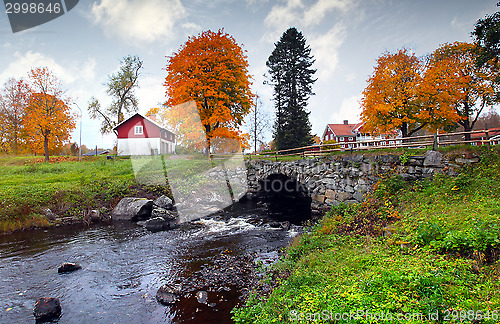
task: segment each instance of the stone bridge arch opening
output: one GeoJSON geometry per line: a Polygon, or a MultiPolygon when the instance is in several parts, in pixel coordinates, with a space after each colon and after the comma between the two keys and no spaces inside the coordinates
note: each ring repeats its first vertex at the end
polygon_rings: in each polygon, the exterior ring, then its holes
{"type": "Polygon", "coordinates": [[[307,188],[295,179],[282,174],[272,174],[267,177],[259,181],[259,191],[258,193],[259,199],[267,207],[270,217],[278,221],[288,221],[293,224],[300,225],[305,221],[311,219],[311,198],[308,194],[307,188]]]}

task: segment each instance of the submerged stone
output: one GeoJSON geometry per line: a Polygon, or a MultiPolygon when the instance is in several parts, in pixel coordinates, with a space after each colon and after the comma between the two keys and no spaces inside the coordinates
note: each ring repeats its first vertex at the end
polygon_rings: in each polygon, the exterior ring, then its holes
{"type": "Polygon", "coordinates": [[[157,292],[156,297],[157,301],[162,304],[165,305],[172,305],[174,304],[180,300],[181,292],[180,286],[174,286],[165,284],[160,287],[157,292]]]}
{"type": "Polygon", "coordinates": [[[66,262],[62,264],[61,264],[58,269],[58,273],[63,273],[72,272],[81,269],[81,267],[78,263],[74,263],[66,262]]]}
{"type": "Polygon", "coordinates": [[[207,304],[208,297],[208,293],[205,291],[198,291],[196,294],[196,298],[199,303],[203,304],[207,304]]]}
{"type": "Polygon", "coordinates": [[[176,218],[172,219],[166,219],[162,217],[156,217],[148,220],[144,223],[144,227],[148,230],[155,232],[158,231],[162,231],[172,229],[177,227],[178,223],[176,218]]]}
{"type": "Polygon", "coordinates": [[[34,307],[34,316],[37,322],[42,322],[49,321],[53,320],[57,318],[61,315],[61,307],[60,302],[58,298],[50,297],[42,297],[37,300],[34,307]]]}

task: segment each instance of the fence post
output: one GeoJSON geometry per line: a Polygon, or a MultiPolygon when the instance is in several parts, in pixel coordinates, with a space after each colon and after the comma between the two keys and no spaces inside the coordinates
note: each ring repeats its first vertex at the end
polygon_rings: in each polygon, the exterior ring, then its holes
{"type": "Polygon", "coordinates": [[[433,139],[433,151],[437,151],[438,145],[438,138],[437,134],[438,133],[434,134],[433,139]]]}
{"type": "Polygon", "coordinates": [[[488,130],[485,131],[487,143],[487,149],[490,150],[491,148],[491,144],[489,138],[489,134],[488,130]]]}
{"type": "Polygon", "coordinates": [[[278,150],[276,150],[275,153],[275,160],[277,163],[278,159],[278,150]]]}

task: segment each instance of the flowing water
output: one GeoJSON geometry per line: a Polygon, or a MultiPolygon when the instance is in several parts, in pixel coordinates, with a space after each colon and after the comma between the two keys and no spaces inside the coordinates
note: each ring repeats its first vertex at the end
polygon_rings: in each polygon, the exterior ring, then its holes
{"type": "Polygon", "coordinates": [[[33,307],[38,297],[59,297],[63,311],[58,323],[231,323],[230,310],[240,301],[241,291],[235,288],[223,290],[219,293],[210,293],[208,298],[211,305],[201,304],[194,298],[184,298],[175,306],[163,306],[156,301],[155,296],[158,289],[162,284],[174,282],[180,278],[187,278],[206,265],[210,265],[223,253],[234,255],[275,256],[277,250],[289,243],[300,227],[292,226],[289,231],[270,227],[268,212],[261,206],[251,202],[235,204],[222,215],[186,224],[175,230],[152,233],[132,223],[117,223],[87,227],[75,226],[23,232],[0,236],[0,323],[34,323],[33,307]],[[73,273],[58,274],[57,269],[62,262],[78,262],[83,268],[73,273]]]}

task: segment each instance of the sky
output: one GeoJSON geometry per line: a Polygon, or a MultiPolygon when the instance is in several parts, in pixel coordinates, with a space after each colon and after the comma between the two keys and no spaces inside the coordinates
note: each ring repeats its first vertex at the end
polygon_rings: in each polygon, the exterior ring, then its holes
{"type": "MultiPolygon", "coordinates": [[[[477,20],[498,10],[496,6],[497,0],[248,0],[81,0],[75,8],[56,19],[25,31],[13,33],[4,10],[0,14],[0,86],[10,77],[24,78],[32,67],[46,66],[58,76],[67,95],[73,99],[75,113],[82,114],[72,135],[72,142],[79,142],[80,124],[83,144],[89,147],[112,148],[116,139],[114,134],[102,136],[99,132],[100,121],[90,119],[87,110],[90,99],[94,95],[104,107],[112,101],[105,91],[108,77],[118,71],[120,59],[130,54],[139,56],[144,63],[136,93],[139,104],[139,112],[144,114],[151,108],[165,102],[164,86],[166,58],[176,52],[189,37],[210,29],[214,31],[222,29],[233,36],[246,52],[252,77],[252,90],[261,97],[262,109],[267,112],[271,124],[274,112],[271,86],[265,85],[266,61],[283,32],[290,27],[295,27],[303,33],[314,57],[317,81],[313,86],[314,94],[308,104],[313,133],[321,136],[327,123],[358,122],[360,113],[359,100],[378,57],[385,52],[394,52],[405,46],[419,56],[428,55],[442,44],[458,41],[471,42],[470,34],[477,20]]],[[[272,139],[269,132],[266,139],[272,139]]]]}

